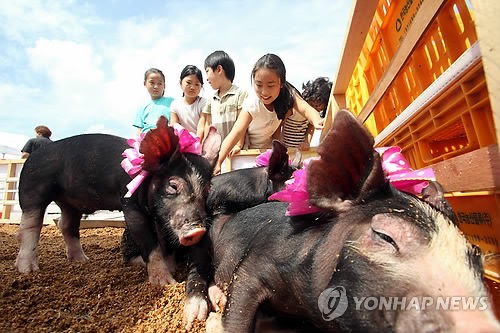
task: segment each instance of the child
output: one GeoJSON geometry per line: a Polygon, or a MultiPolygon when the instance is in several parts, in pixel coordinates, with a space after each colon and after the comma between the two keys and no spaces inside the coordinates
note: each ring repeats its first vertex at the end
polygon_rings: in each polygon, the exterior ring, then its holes
{"type": "Polygon", "coordinates": [[[183,99],[177,99],[173,101],[170,108],[171,112],[171,124],[179,123],[190,132],[195,133],[198,137],[202,137],[203,131],[198,132],[197,129],[201,111],[203,110],[206,104],[206,98],[199,96],[200,91],[203,85],[203,79],[201,70],[192,65],[187,65],[182,71],[180,77],[180,85],[183,92],[183,99]]]}
{"type": "Polygon", "coordinates": [[[332,87],[332,82],[326,77],[318,77],[313,82],[309,81],[305,84],[301,85],[303,90],[302,95],[305,101],[319,112],[321,117],[324,117],[326,109],[328,105],[329,100],[332,87]]]}
{"type": "MultiPolygon", "coordinates": [[[[307,150],[310,148],[310,144],[314,131],[314,126],[304,117],[299,113],[295,112],[285,119],[283,126],[283,132],[282,141],[286,147],[297,147],[301,150],[307,150]]],[[[326,109],[328,102],[332,85],[327,78],[321,77],[302,85],[303,91],[302,97],[308,104],[319,112],[321,117],[324,117],[320,114],[326,109]]]]}
{"type": "Polygon", "coordinates": [[[156,123],[159,117],[162,115],[166,116],[170,123],[170,106],[174,98],[164,96],[165,77],[161,70],[154,68],[150,68],[145,72],[144,79],[144,85],[151,96],[151,101],[146,103],[137,111],[133,126],[138,128],[137,135],[138,135],[142,132],[146,132],[151,129],[156,127],[156,123]]]}
{"type": "Polygon", "coordinates": [[[39,148],[51,143],[53,142],[50,138],[52,134],[51,130],[46,126],[42,125],[35,127],[35,128],[36,137],[28,140],[24,146],[21,151],[22,153],[22,158],[25,159],[29,157],[29,155],[39,148]]]}
{"type": "Polygon", "coordinates": [[[220,173],[221,165],[224,160],[230,153],[233,146],[247,133],[249,142],[249,148],[270,148],[273,138],[278,137],[281,121],[292,112],[297,112],[305,117],[318,129],[323,128],[323,121],[317,112],[304,101],[292,86],[286,80],[286,71],[283,62],[276,54],[266,54],[257,61],[252,71],[252,76],[255,94],[253,94],[244,102],[243,107],[233,128],[222,144],[217,164],[214,171],[215,175],[220,173]]]}
{"type": "MultiPolygon", "coordinates": [[[[242,103],[249,94],[232,83],[235,75],[235,67],[233,61],[225,51],[215,51],[206,58],[204,65],[207,76],[207,80],[211,86],[216,91],[214,95],[208,99],[205,108],[201,113],[198,132],[199,132],[202,127],[205,135],[209,126],[213,125],[221,136],[222,140],[230,133],[241,109],[242,103]]],[[[236,153],[243,145],[244,136],[234,148],[236,153]]]]}

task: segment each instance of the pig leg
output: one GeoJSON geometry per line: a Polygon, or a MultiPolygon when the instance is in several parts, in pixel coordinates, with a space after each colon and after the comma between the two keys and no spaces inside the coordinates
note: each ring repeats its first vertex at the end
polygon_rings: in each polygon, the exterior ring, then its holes
{"type": "Polygon", "coordinates": [[[223,329],[222,322],[222,318],[220,313],[211,312],[207,320],[206,321],[206,332],[209,333],[219,333],[224,331],[223,329]]]}
{"type": "MultiPolygon", "coordinates": [[[[137,246],[133,240],[128,229],[125,229],[122,235],[121,244],[120,243],[121,250],[123,257],[123,261],[128,264],[139,265],[146,267],[147,266],[141,255],[140,249],[137,246]]],[[[176,264],[176,260],[174,255],[166,257],[167,266],[171,274],[175,273],[176,264]]]]}
{"type": "Polygon", "coordinates": [[[185,325],[186,329],[190,330],[195,319],[202,320],[206,320],[209,309],[209,304],[207,300],[207,285],[213,278],[213,270],[211,265],[212,259],[211,242],[209,233],[205,235],[199,243],[189,247],[188,254],[188,263],[189,267],[188,276],[186,280],[186,298],[184,306],[184,316],[183,321],[185,325]]]}
{"type": "Polygon", "coordinates": [[[170,284],[175,284],[176,282],[171,273],[168,265],[168,261],[163,255],[160,247],[159,246],[150,253],[148,262],[147,266],[149,281],[153,284],[165,285],[170,284]]]}
{"type": "Polygon", "coordinates": [[[57,204],[61,207],[61,217],[59,221],[58,226],[62,233],[65,242],[66,254],[67,258],[71,261],[78,262],[84,262],[88,260],[88,258],[84,253],[81,245],[79,232],[80,222],[82,215],[82,213],[78,211],[71,207],[64,205],[57,204]]]}
{"type": "Polygon", "coordinates": [[[20,249],[15,262],[15,265],[19,272],[26,273],[39,270],[38,261],[38,243],[43,222],[43,217],[45,212],[45,208],[41,209],[37,209],[27,210],[23,212],[21,222],[17,234],[17,238],[20,243],[20,249]]]}
{"type": "Polygon", "coordinates": [[[208,289],[208,296],[213,308],[217,311],[221,308],[224,308],[227,302],[227,299],[224,293],[221,288],[219,288],[215,283],[211,283],[208,289]]]}
{"type": "MultiPolygon", "coordinates": [[[[255,316],[260,305],[264,300],[271,297],[271,293],[269,293],[264,285],[260,282],[258,277],[251,273],[241,274],[242,270],[240,268],[234,275],[228,291],[227,301],[222,318],[223,326],[225,332],[253,332],[255,328],[254,323],[255,316]]],[[[254,267],[250,272],[255,271],[254,267]]]]}
{"type": "Polygon", "coordinates": [[[126,223],[126,227],[131,238],[137,248],[140,252],[142,258],[146,264],[148,273],[148,279],[150,283],[155,284],[164,285],[176,283],[170,272],[168,261],[158,241],[156,234],[148,222],[147,218],[140,210],[137,204],[127,199],[122,199],[123,210],[126,223]]]}

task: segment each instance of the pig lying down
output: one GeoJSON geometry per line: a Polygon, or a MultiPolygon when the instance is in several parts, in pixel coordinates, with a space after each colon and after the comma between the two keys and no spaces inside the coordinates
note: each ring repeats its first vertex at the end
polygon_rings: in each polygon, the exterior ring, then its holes
{"type": "Polygon", "coordinates": [[[164,116],[158,120],[157,128],[148,132],[140,144],[140,152],[144,155],[143,169],[150,174],[130,197],[125,197],[131,177],[121,168],[122,154],[129,147],[126,139],[104,134],[79,135],[58,141],[31,155],[26,162],[20,175],[19,198],[23,213],[18,235],[20,248],[15,265],[20,272],[38,271],[38,242],[46,208],[53,200],[61,208],[61,218],[58,224],[64,238],[68,260],[82,262],[88,259],[82,249],[79,237],[79,227],[82,214],[89,214],[99,210],[123,210],[127,233],[147,265],[149,281],[156,284],[174,283],[167,260],[179,246],[188,246],[197,242],[206,231],[205,212],[205,203],[220,145],[220,137],[213,128],[202,146],[202,155],[181,152],[178,138],[164,116]]]}
{"type": "Polygon", "coordinates": [[[236,170],[218,175],[213,178],[211,188],[207,200],[207,210],[210,215],[229,214],[235,213],[247,208],[266,202],[271,194],[280,191],[285,188],[285,183],[300,166],[302,156],[299,150],[296,150],[293,162],[289,163],[289,155],[286,147],[275,139],[272,143],[272,150],[269,156],[267,152],[261,155],[268,155],[268,160],[266,165],[250,168],[236,170]]]}
{"type": "Polygon", "coordinates": [[[384,177],[379,155],[373,150],[373,139],[367,130],[347,111],[340,111],[336,116],[332,128],[317,150],[320,158],[311,162],[307,168],[307,192],[310,202],[316,209],[314,213],[290,216],[293,212],[286,202],[269,202],[232,215],[218,217],[200,245],[207,244],[209,257],[213,258],[213,268],[204,268],[202,258],[195,264],[202,274],[212,275],[216,285],[225,292],[227,299],[221,317],[211,316],[207,322],[207,332],[262,332],[264,320],[256,320],[257,316],[272,314],[274,328],[285,327],[298,331],[337,332],[499,332],[500,326],[488,304],[480,251],[468,242],[449,218],[449,207],[439,186],[433,182],[426,188],[422,199],[398,190],[388,183],[384,177]],[[446,309],[430,305],[423,309],[413,306],[373,307],[359,300],[370,298],[378,300],[392,298],[412,300],[432,299],[435,306],[439,298],[456,297],[480,298],[486,307],[446,309]]]}

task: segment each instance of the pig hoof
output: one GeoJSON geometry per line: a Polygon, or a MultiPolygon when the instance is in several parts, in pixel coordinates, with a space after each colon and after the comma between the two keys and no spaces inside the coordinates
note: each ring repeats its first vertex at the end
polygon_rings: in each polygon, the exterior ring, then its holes
{"type": "Polygon", "coordinates": [[[201,320],[206,320],[208,313],[208,305],[207,301],[203,298],[198,296],[194,296],[188,298],[185,303],[184,308],[184,319],[183,319],[186,329],[189,330],[192,328],[193,321],[196,319],[201,320]]]}
{"type": "Polygon", "coordinates": [[[73,254],[68,253],[67,256],[68,259],[72,262],[78,262],[83,263],[90,259],[83,253],[73,254]]]}
{"type": "Polygon", "coordinates": [[[15,264],[15,266],[20,273],[28,273],[36,271],[40,270],[39,269],[38,262],[35,260],[31,260],[27,259],[17,258],[15,264]]]}
{"type": "Polygon", "coordinates": [[[216,285],[215,284],[211,284],[208,289],[208,296],[213,308],[216,310],[214,311],[219,311],[219,309],[224,308],[227,300],[225,295],[221,289],[216,285]]]}
{"type": "Polygon", "coordinates": [[[206,332],[209,333],[219,333],[225,331],[223,330],[222,321],[222,314],[220,313],[211,312],[206,322],[206,332]]]}

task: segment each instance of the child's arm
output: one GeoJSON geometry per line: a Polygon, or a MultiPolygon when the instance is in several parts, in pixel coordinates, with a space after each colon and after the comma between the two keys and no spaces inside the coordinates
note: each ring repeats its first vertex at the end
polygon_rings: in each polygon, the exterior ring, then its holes
{"type": "Polygon", "coordinates": [[[179,123],[179,119],[178,115],[174,112],[171,112],[170,117],[170,126],[172,126],[176,123],[179,123]]]}
{"type": "MultiPolygon", "coordinates": [[[[242,136],[231,150],[228,156],[232,156],[239,153],[243,147],[244,146],[245,134],[242,136]]],[[[241,112],[241,108],[239,108],[237,117],[239,117],[239,116],[241,112]]]]}
{"type": "Polygon", "coordinates": [[[231,150],[228,155],[228,156],[232,156],[239,153],[243,147],[244,146],[245,134],[238,140],[238,141],[231,150]]]}
{"type": "Polygon", "coordinates": [[[205,123],[204,134],[205,138],[206,136],[209,132],[209,129],[212,123],[211,116],[211,114],[206,114],[205,123]]]}
{"type": "Polygon", "coordinates": [[[201,112],[199,120],[197,126],[196,136],[200,138],[200,143],[202,143],[204,138],[205,128],[206,123],[208,114],[201,112]]]}
{"type": "Polygon", "coordinates": [[[219,174],[221,170],[221,166],[224,160],[229,154],[237,142],[241,142],[241,139],[245,140],[244,139],[245,134],[248,127],[252,120],[252,117],[248,111],[242,111],[238,117],[233,127],[228,135],[222,143],[220,151],[218,160],[216,166],[214,170],[214,174],[219,174]]]}
{"type": "Polygon", "coordinates": [[[323,129],[324,125],[324,119],[320,117],[319,112],[317,111],[299,96],[296,93],[295,98],[295,100],[293,108],[303,116],[308,119],[310,123],[314,126],[315,129],[323,129]]]}

